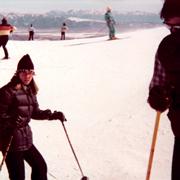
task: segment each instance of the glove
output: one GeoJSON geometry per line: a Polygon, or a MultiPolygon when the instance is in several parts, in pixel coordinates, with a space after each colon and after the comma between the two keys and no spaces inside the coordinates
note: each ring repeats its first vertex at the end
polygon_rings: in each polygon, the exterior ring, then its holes
{"type": "Polygon", "coordinates": [[[54,111],[50,117],[49,116],[49,120],[57,120],[57,119],[61,121],[62,122],[67,121],[63,113],[59,111],[54,111]]]}
{"type": "Polygon", "coordinates": [[[42,115],[43,119],[47,119],[46,118],[48,119],[52,114],[51,110],[49,109],[42,111],[42,115]]]}
{"type": "Polygon", "coordinates": [[[171,101],[171,96],[170,89],[168,88],[163,87],[159,86],[156,86],[152,88],[149,93],[148,102],[152,108],[158,111],[163,112],[167,109],[168,109],[170,105],[172,100],[171,101]]]}

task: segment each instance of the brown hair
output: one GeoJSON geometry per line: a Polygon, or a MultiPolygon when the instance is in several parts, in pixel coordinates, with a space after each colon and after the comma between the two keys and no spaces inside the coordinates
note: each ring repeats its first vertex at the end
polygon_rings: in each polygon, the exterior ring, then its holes
{"type": "MultiPolygon", "coordinates": [[[[17,72],[12,78],[10,82],[13,87],[14,85],[15,89],[17,89],[21,88],[21,79],[20,81],[18,74],[17,76],[17,72]]],[[[30,83],[29,85],[34,95],[35,94],[36,95],[37,94],[39,89],[38,88],[34,80],[34,78],[33,78],[30,83]]]]}

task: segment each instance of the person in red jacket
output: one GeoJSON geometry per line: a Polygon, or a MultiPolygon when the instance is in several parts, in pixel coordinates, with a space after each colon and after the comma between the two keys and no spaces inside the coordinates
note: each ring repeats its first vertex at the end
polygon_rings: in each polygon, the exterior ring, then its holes
{"type": "Polygon", "coordinates": [[[7,43],[9,39],[9,34],[13,32],[15,29],[15,27],[9,24],[8,23],[6,18],[5,17],[2,19],[2,23],[0,25],[0,47],[2,46],[5,55],[3,59],[8,59],[9,57],[8,51],[6,47],[7,43]]]}

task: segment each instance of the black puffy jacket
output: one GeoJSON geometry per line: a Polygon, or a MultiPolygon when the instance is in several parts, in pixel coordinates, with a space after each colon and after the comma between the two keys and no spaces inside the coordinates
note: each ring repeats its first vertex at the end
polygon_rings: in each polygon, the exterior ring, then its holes
{"type": "Polygon", "coordinates": [[[14,82],[11,82],[6,85],[0,89],[0,139],[1,149],[5,149],[6,148],[8,143],[11,136],[13,136],[12,145],[11,143],[10,151],[22,151],[27,150],[31,147],[33,142],[32,137],[32,132],[30,127],[28,123],[29,123],[31,118],[40,120],[45,119],[49,119],[51,112],[49,111],[44,110],[44,111],[39,109],[39,107],[36,96],[33,92],[31,86],[23,86],[22,84],[18,83],[19,84],[14,84],[14,82]]]}

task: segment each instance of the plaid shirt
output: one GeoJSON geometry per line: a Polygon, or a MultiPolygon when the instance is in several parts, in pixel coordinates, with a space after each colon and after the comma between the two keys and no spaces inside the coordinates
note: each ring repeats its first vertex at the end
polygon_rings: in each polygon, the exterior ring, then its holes
{"type": "Polygon", "coordinates": [[[164,86],[167,82],[167,78],[164,67],[162,65],[158,57],[158,56],[157,52],[155,58],[154,70],[152,79],[150,83],[149,89],[153,88],[155,86],[164,86]]]}

